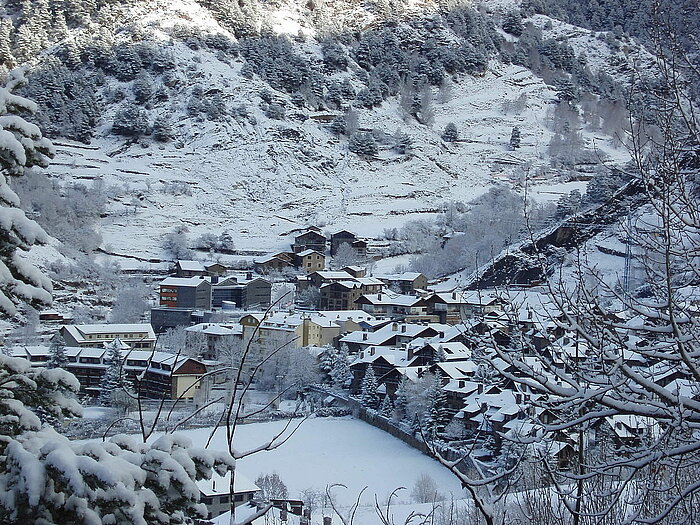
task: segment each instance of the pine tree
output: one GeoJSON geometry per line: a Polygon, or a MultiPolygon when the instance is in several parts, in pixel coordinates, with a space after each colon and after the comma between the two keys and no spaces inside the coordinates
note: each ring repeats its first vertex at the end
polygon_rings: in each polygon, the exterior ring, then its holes
{"type": "Polygon", "coordinates": [[[100,393],[98,397],[98,403],[102,406],[112,406],[114,395],[119,389],[125,387],[121,348],[122,344],[120,339],[116,338],[107,347],[107,351],[104,360],[105,364],[107,364],[107,368],[102,376],[101,383],[100,393]]]}
{"type": "Polygon", "coordinates": [[[434,353],[433,360],[436,363],[444,362],[447,361],[447,355],[445,350],[443,346],[439,345],[435,351],[434,353]]]}
{"type": "Polygon", "coordinates": [[[519,148],[521,144],[521,134],[520,130],[518,126],[515,126],[512,131],[510,139],[510,147],[514,150],[519,148]]]}
{"type": "Polygon", "coordinates": [[[378,386],[373,367],[370,363],[367,368],[361,386],[361,405],[367,408],[376,409],[379,403],[379,397],[377,391],[378,386]]]}
{"type": "Polygon", "coordinates": [[[449,122],[446,126],[442,134],[442,139],[446,142],[453,142],[457,141],[459,137],[459,133],[456,125],[452,122],[449,122]]]}
{"type": "Polygon", "coordinates": [[[408,381],[406,377],[402,376],[400,380],[395,394],[396,394],[394,406],[396,410],[398,418],[402,420],[406,418],[407,414],[408,398],[408,394],[407,389],[408,385],[408,381]]]}
{"type": "Polygon", "coordinates": [[[65,351],[65,342],[61,334],[57,334],[52,339],[49,348],[49,358],[47,362],[47,368],[65,368],[69,361],[65,351]]]}
{"type": "Polygon", "coordinates": [[[81,409],[75,398],[80,386],[74,375],[59,369],[33,368],[28,360],[0,355],[0,454],[2,461],[0,484],[3,488],[3,496],[0,500],[0,524],[62,523],[67,524],[107,523],[193,523],[194,518],[203,517],[196,481],[210,477],[213,469],[222,475],[234,466],[234,459],[228,454],[194,448],[189,440],[183,436],[168,434],[147,443],[127,436],[115,436],[104,443],[97,441],[85,443],[70,440],[42,422],[49,419],[58,420],[80,417],[81,409]]]}
{"type": "Polygon", "coordinates": [[[369,132],[356,132],[350,137],[348,147],[351,152],[364,156],[375,156],[378,152],[378,147],[374,136],[369,132]]]}
{"type": "Polygon", "coordinates": [[[342,388],[344,389],[349,387],[352,381],[353,377],[349,364],[349,359],[348,348],[346,344],[342,344],[340,349],[336,355],[333,363],[333,367],[330,374],[334,388],[342,388]]]}
{"type": "Polygon", "coordinates": [[[437,434],[442,433],[449,422],[449,415],[447,412],[447,401],[446,394],[443,389],[442,380],[442,376],[439,371],[435,376],[428,392],[428,404],[426,416],[426,429],[430,436],[434,438],[437,434]]]}
{"type": "Polygon", "coordinates": [[[323,375],[323,382],[330,384],[332,383],[332,375],[335,362],[337,358],[337,352],[334,347],[330,345],[326,345],[320,359],[320,369],[323,375]]]}
{"type": "Polygon", "coordinates": [[[53,156],[53,147],[47,139],[43,138],[40,130],[36,125],[28,123],[17,114],[24,112],[33,113],[36,109],[36,104],[11,92],[26,82],[22,70],[15,70],[10,75],[9,81],[5,88],[0,88],[0,133],[3,137],[0,147],[0,216],[2,218],[0,230],[0,313],[7,315],[15,315],[17,311],[16,305],[21,302],[50,304],[52,287],[50,280],[32,265],[22,258],[20,254],[34,244],[48,242],[48,235],[32,220],[28,219],[20,208],[19,199],[8,183],[8,176],[22,175],[24,168],[36,165],[46,167],[49,158],[53,156]]]}
{"type": "Polygon", "coordinates": [[[15,60],[11,50],[11,36],[13,27],[11,20],[4,18],[0,19],[0,64],[4,65],[9,68],[14,64],[15,60]]]}
{"type": "Polygon", "coordinates": [[[383,416],[387,418],[392,417],[393,413],[393,406],[390,398],[387,393],[382,400],[382,402],[379,408],[379,413],[383,416]]]}

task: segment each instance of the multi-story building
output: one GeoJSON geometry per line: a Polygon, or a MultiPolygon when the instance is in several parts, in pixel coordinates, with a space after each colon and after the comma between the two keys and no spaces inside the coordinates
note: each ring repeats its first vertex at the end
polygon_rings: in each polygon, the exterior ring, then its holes
{"type": "MultiPolygon", "coordinates": [[[[206,389],[207,385],[201,378],[209,371],[206,363],[196,359],[167,352],[139,350],[132,350],[122,347],[122,360],[124,372],[127,379],[134,382],[138,377],[141,383],[140,392],[144,397],[160,398],[165,394],[168,399],[193,399],[202,387],[206,389]]],[[[75,375],[79,382],[81,392],[94,396],[98,395],[101,389],[102,377],[108,366],[105,361],[107,350],[104,346],[100,348],[65,347],[68,362],[65,369],[75,375]]],[[[28,359],[35,366],[45,366],[49,356],[49,347],[18,347],[13,349],[13,356],[28,359]]]]}
{"type": "Polygon", "coordinates": [[[117,338],[134,349],[154,349],[156,339],[154,331],[150,324],[91,324],[87,325],[65,325],[59,329],[67,347],[90,347],[103,348],[104,344],[112,341],[117,338]]]}
{"type": "Polygon", "coordinates": [[[203,277],[191,277],[187,278],[169,277],[160,282],[160,306],[171,308],[211,309],[211,282],[207,279],[203,277]]]}
{"type": "Polygon", "coordinates": [[[222,307],[224,301],[235,304],[236,308],[249,309],[255,307],[264,307],[269,306],[271,299],[271,295],[272,285],[270,281],[259,277],[253,277],[252,273],[248,273],[244,276],[230,276],[220,281],[213,283],[211,289],[211,306],[217,308],[222,307]]]}

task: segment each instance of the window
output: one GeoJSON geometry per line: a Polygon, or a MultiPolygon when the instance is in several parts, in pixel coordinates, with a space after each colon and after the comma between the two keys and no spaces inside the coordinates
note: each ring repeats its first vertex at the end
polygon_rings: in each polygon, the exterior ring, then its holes
{"type": "Polygon", "coordinates": [[[220,503],[225,504],[225,503],[229,503],[230,499],[229,500],[229,495],[225,495],[220,497],[220,503]]]}
{"type": "Polygon", "coordinates": [[[234,496],[234,500],[235,502],[239,502],[243,501],[243,494],[235,494],[234,496]]]}
{"type": "Polygon", "coordinates": [[[214,500],[210,497],[204,497],[204,496],[200,498],[201,503],[202,503],[206,505],[211,505],[213,501],[214,500]]]}

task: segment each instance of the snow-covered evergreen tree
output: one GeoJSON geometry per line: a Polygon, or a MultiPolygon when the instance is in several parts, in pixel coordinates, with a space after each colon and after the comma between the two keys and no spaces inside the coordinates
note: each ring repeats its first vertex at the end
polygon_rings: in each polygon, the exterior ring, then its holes
{"type": "Polygon", "coordinates": [[[14,90],[25,82],[24,71],[15,69],[10,75],[9,81],[5,87],[0,89],[0,213],[0,225],[0,314],[14,316],[17,312],[17,305],[21,302],[50,304],[52,287],[50,280],[35,267],[22,258],[22,252],[34,244],[48,242],[48,236],[36,222],[27,218],[21,209],[19,199],[8,183],[8,176],[22,175],[25,167],[36,166],[47,166],[49,158],[53,156],[53,148],[48,140],[43,137],[39,128],[23,119],[19,114],[36,110],[36,104],[25,98],[12,94],[14,90]]]}
{"type": "Polygon", "coordinates": [[[107,350],[104,362],[108,365],[101,379],[100,393],[98,397],[98,403],[102,406],[112,406],[115,393],[120,389],[126,387],[124,376],[121,348],[122,344],[121,340],[117,338],[107,345],[107,350]]]}
{"type": "Polygon", "coordinates": [[[407,392],[408,381],[406,377],[402,376],[399,382],[395,395],[394,407],[395,407],[397,413],[397,417],[402,420],[406,418],[407,414],[408,398],[408,390],[407,392]]]}
{"type": "Polygon", "coordinates": [[[332,384],[333,380],[332,375],[334,364],[337,358],[338,352],[332,345],[326,345],[320,357],[320,370],[323,375],[322,380],[325,383],[332,384]]]}
{"type": "Polygon", "coordinates": [[[200,493],[195,481],[210,477],[213,469],[222,475],[234,466],[234,460],[227,454],[193,448],[189,439],[176,435],[166,435],[150,443],[139,442],[128,436],[116,436],[105,442],[72,442],[49,426],[42,426],[40,413],[47,413],[56,419],[80,416],[81,408],[74,398],[80,386],[74,375],[59,369],[32,368],[29,361],[0,354],[0,486],[2,490],[0,501],[0,524],[66,523],[84,525],[94,523],[191,524],[195,518],[206,517],[205,507],[199,503],[200,493]]]}
{"type": "Polygon", "coordinates": [[[372,134],[368,132],[356,132],[350,137],[348,147],[351,152],[364,156],[375,156],[378,152],[378,148],[376,140],[372,134]]]}
{"type": "Polygon", "coordinates": [[[392,417],[394,411],[392,401],[387,393],[383,398],[379,410],[380,414],[385,417],[388,418],[392,417]]]}
{"type": "Polygon", "coordinates": [[[47,362],[47,368],[65,368],[69,361],[65,349],[65,341],[59,332],[52,339],[49,348],[49,358],[47,362]]]}
{"type": "Polygon", "coordinates": [[[330,378],[331,376],[333,386],[337,388],[348,388],[352,380],[353,376],[349,364],[349,356],[347,344],[342,344],[333,362],[333,367],[330,373],[330,378]]]}
{"type": "Polygon", "coordinates": [[[449,422],[449,415],[447,411],[447,399],[446,394],[442,387],[442,376],[439,371],[434,377],[434,380],[430,387],[428,394],[428,408],[425,419],[426,421],[426,429],[429,435],[434,438],[438,433],[442,433],[449,422]]]}
{"type": "Polygon", "coordinates": [[[456,125],[452,121],[446,125],[446,126],[442,134],[442,139],[447,142],[455,142],[459,137],[459,133],[456,125]]]}
{"type": "Polygon", "coordinates": [[[367,408],[377,409],[379,402],[379,397],[377,391],[378,385],[373,367],[370,363],[367,368],[361,385],[361,405],[367,408]]]}
{"type": "Polygon", "coordinates": [[[515,150],[516,149],[520,148],[521,140],[521,134],[520,130],[518,126],[515,126],[512,131],[509,144],[510,144],[511,149],[515,150]]]}

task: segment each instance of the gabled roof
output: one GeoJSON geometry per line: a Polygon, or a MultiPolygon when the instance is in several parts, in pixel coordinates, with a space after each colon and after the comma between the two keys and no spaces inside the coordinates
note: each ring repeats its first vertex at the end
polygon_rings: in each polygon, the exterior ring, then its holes
{"type": "MultiPolygon", "coordinates": [[[[230,492],[230,487],[231,471],[222,476],[213,471],[211,479],[204,479],[196,481],[197,486],[202,494],[206,496],[210,496],[228,495],[230,492]]],[[[240,473],[237,468],[234,479],[234,494],[240,494],[256,492],[261,489],[245,476],[240,473]]]]}
{"type": "Polygon", "coordinates": [[[206,271],[204,266],[201,262],[193,260],[179,260],[175,263],[184,271],[189,271],[204,272],[206,271]]]}
{"type": "Polygon", "coordinates": [[[311,249],[307,249],[297,254],[298,256],[303,257],[310,255],[316,254],[325,257],[325,255],[320,252],[316,250],[311,249]]]}
{"type": "Polygon", "coordinates": [[[309,274],[310,276],[317,275],[321,278],[325,280],[353,280],[354,278],[348,272],[342,271],[330,271],[322,270],[309,274]]]}
{"type": "Polygon", "coordinates": [[[445,292],[435,293],[427,298],[425,299],[428,301],[433,301],[448,304],[453,304],[476,305],[483,306],[492,304],[496,302],[497,298],[494,296],[475,291],[459,291],[449,293],[445,292]]]}
{"type": "Polygon", "coordinates": [[[424,301],[419,297],[408,295],[398,294],[391,292],[385,292],[378,294],[364,294],[354,302],[361,304],[369,304],[377,306],[383,305],[390,306],[396,306],[409,307],[417,305],[419,303],[424,304],[424,301]]]}
{"type": "Polygon", "coordinates": [[[390,274],[376,275],[377,278],[384,281],[407,281],[412,282],[424,274],[417,272],[405,272],[401,273],[395,274],[390,274]]]}

